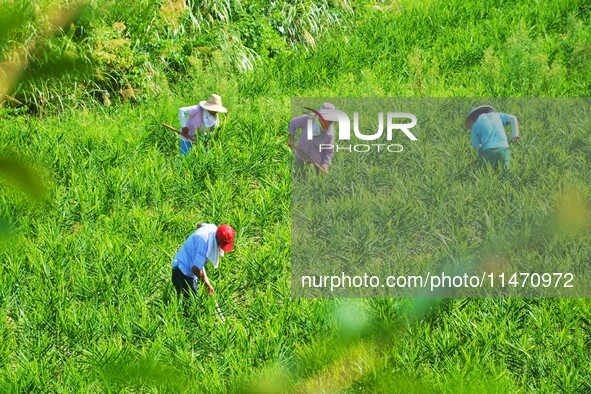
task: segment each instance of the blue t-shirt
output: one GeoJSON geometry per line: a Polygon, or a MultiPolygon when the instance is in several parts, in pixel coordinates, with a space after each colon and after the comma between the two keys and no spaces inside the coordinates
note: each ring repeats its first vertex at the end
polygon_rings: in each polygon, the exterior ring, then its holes
{"type": "Polygon", "coordinates": [[[504,127],[504,124],[511,123],[510,115],[503,113],[492,112],[480,115],[472,127],[472,146],[477,147],[481,146],[480,150],[484,151],[495,148],[508,148],[509,146],[504,127]]]}
{"type": "Polygon", "coordinates": [[[208,240],[211,236],[215,236],[217,230],[217,226],[213,224],[202,224],[195,232],[191,234],[177,253],[174,258],[172,264],[173,268],[178,267],[185,276],[196,278],[192,271],[192,266],[197,267],[200,271],[204,267],[207,261],[208,240]]]}

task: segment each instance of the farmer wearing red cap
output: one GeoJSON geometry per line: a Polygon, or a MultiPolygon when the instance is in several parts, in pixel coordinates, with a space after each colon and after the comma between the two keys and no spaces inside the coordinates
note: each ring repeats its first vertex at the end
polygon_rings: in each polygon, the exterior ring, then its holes
{"type": "Polygon", "coordinates": [[[295,170],[296,174],[302,172],[305,163],[311,163],[316,169],[317,175],[320,171],[327,173],[332,161],[335,136],[334,122],[329,119],[330,110],[334,110],[335,106],[330,103],[324,103],[317,111],[313,111],[314,115],[304,115],[292,119],[289,125],[289,131],[290,137],[288,143],[290,147],[296,150],[295,170]],[[310,140],[307,135],[307,126],[310,119],[312,122],[312,137],[310,140]],[[295,144],[295,135],[298,129],[302,129],[302,133],[298,140],[297,147],[295,144]],[[319,148],[323,145],[323,149],[319,148]]]}
{"type": "Polygon", "coordinates": [[[473,108],[466,117],[464,124],[465,128],[471,131],[472,142],[472,146],[478,150],[478,165],[483,166],[489,164],[496,168],[501,167],[504,172],[509,171],[510,165],[510,157],[509,142],[503,125],[511,124],[512,136],[511,142],[516,142],[520,139],[517,118],[513,115],[497,112],[495,112],[493,107],[486,105],[473,108]]]}
{"type": "Polygon", "coordinates": [[[185,107],[179,109],[179,118],[181,126],[180,147],[180,156],[188,155],[193,144],[191,140],[195,140],[196,130],[202,131],[202,136],[210,136],[219,122],[217,113],[226,113],[227,109],[222,106],[221,97],[216,94],[212,94],[207,101],[202,101],[197,105],[185,107]]]}
{"type": "Polygon", "coordinates": [[[206,285],[209,296],[214,293],[214,289],[210,283],[206,274],[205,265],[209,260],[216,269],[222,256],[223,257],[225,252],[231,252],[233,248],[234,234],[234,229],[227,224],[223,224],[218,227],[213,224],[204,223],[199,225],[196,231],[191,234],[177,253],[174,258],[172,264],[172,281],[178,293],[189,294],[189,292],[197,293],[197,286],[196,279],[198,278],[206,285]]]}

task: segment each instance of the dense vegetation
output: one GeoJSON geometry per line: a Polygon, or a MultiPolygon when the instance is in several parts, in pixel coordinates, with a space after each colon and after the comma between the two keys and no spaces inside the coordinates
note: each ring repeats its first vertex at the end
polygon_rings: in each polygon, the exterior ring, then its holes
{"type": "MultiPolygon", "coordinates": [[[[2,74],[2,86],[12,86],[0,111],[1,193],[0,388],[3,392],[173,391],[317,391],[484,392],[512,391],[577,392],[590,390],[590,305],[587,300],[519,299],[445,300],[347,300],[299,299],[290,297],[290,152],[285,144],[291,97],[356,96],[545,96],[549,97],[588,96],[591,86],[591,4],[587,1],[454,1],[348,2],[170,1],[91,2],[68,13],[49,2],[1,2],[0,54],[23,72],[17,81],[2,74]],[[170,260],[187,235],[201,222],[230,222],[237,230],[236,251],[225,257],[218,270],[209,272],[217,292],[213,299],[203,294],[194,302],[179,303],[170,291],[170,260]],[[178,108],[205,99],[212,91],[221,95],[229,112],[208,146],[197,146],[186,160],[178,160],[178,139],[159,125],[163,122],[176,124],[178,108]],[[220,322],[214,308],[217,299],[227,323],[220,322]],[[36,172],[43,179],[44,193],[33,179],[36,172]]],[[[588,231],[589,187],[580,186],[582,228],[588,231]]],[[[589,167],[589,141],[581,138],[577,159],[589,167]]],[[[548,133],[535,137],[559,144],[562,136],[548,133]]]]}
{"type": "Polygon", "coordinates": [[[266,2],[213,1],[209,2],[169,0],[158,2],[149,1],[117,2],[80,2],[67,6],[59,6],[53,1],[3,3],[0,27],[0,51],[7,60],[25,65],[23,80],[11,94],[11,104],[38,111],[79,107],[93,101],[109,104],[114,100],[142,100],[169,93],[168,86],[186,83],[187,76],[218,69],[228,76],[237,77],[243,72],[253,70],[258,63],[292,51],[315,45],[314,37],[327,30],[329,25],[340,26],[341,18],[351,14],[350,7],[345,1],[336,6],[329,1],[266,2]]]}

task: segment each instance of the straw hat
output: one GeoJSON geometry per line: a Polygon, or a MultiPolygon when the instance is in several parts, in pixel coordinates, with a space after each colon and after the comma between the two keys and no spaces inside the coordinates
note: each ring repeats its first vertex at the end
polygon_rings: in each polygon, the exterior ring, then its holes
{"type": "Polygon", "coordinates": [[[483,106],[478,106],[473,108],[466,117],[464,124],[465,128],[469,130],[473,127],[472,126],[476,121],[480,115],[487,113],[494,112],[494,108],[492,106],[486,105],[481,105],[483,106]]]}
{"type": "Polygon", "coordinates": [[[221,98],[220,96],[216,94],[212,94],[207,101],[201,101],[199,104],[201,107],[209,111],[214,112],[226,113],[228,111],[227,110],[224,106],[223,108],[221,98]]]}
{"type": "Polygon", "coordinates": [[[325,110],[332,110],[336,109],[335,105],[327,102],[328,103],[323,103],[320,107],[318,111],[322,113],[324,109],[325,110]]]}

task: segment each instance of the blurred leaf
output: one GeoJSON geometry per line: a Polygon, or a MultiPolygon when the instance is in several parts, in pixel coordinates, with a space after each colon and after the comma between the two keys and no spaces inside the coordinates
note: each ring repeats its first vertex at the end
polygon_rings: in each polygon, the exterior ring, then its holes
{"type": "MultiPolygon", "coordinates": [[[[29,70],[30,64],[35,64],[39,56],[36,52],[44,52],[38,49],[39,44],[49,40],[54,36],[63,33],[65,28],[81,17],[87,6],[83,3],[69,7],[55,6],[50,10],[46,11],[49,27],[40,30],[34,39],[30,39],[10,51],[0,59],[0,102],[4,101],[14,88],[18,82],[32,77],[45,79],[50,76],[80,68],[77,57],[65,50],[63,55],[55,56],[44,54],[46,60],[40,68],[29,70]],[[9,59],[4,62],[4,58],[9,59]]],[[[12,14],[3,12],[2,14],[10,16],[12,14]]]]}
{"type": "Polygon", "coordinates": [[[164,392],[179,392],[187,385],[186,375],[171,365],[164,364],[155,357],[145,356],[139,359],[135,359],[124,350],[120,353],[114,355],[115,360],[109,360],[99,369],[107,387],[118,387],[122,385],[126,387],[145,387],[146,385],[163,389],[164,392]]]}
{"type": "Polygon", "coordinates": [[[73,53],[66,53],[59,54],[48,54],[45,61],[35,67],[30,67],[26,69],[22,76],[23,80],[33,81],[38,80],[45,80],[49,78],[67,74],[71,75],[88,73],[92,71],[90,64],[81,59],[73,53]]]}
{"type": "MultiPolygon", "coordinates": [[[[51,25],[55,28],[59,29],[63,32],[64,28],[77,21],[83,16],[85,12],[88,8],[88,4],[84,2],[79,2],[71,6],[59,6],[52,10],[49,20],[51,25]]],[[[56,34],[50,31],[49,34],[56,34]]]]}
{"type": "Polygon", "coordinates": [[[31,197],[38,200],[42,199],[44,195],[45,189],[43,182],[40,176],[34,168],[17,158],[3,157],[5,158],[0,158],[0,175],[15,187],[26,193],[31,197]]]}
{"type": "Polygon", "coordinates": [[[23,22],[22,16],[17,13],[7,9],[7,8],[4,4],[0,6],[0,57],[3,57],[4,48],[10,40],[11,35],[23,22]]]}
{"type": "Polygon", "coordinates": [[[556,206],[552,226],[553,231],[564,234],[573,235],[583,235],[589,228],[591,216],[589,206],[584,197],[583,192],[574,188],[570,188],[557,195],[556,200],[556,206]]]}

